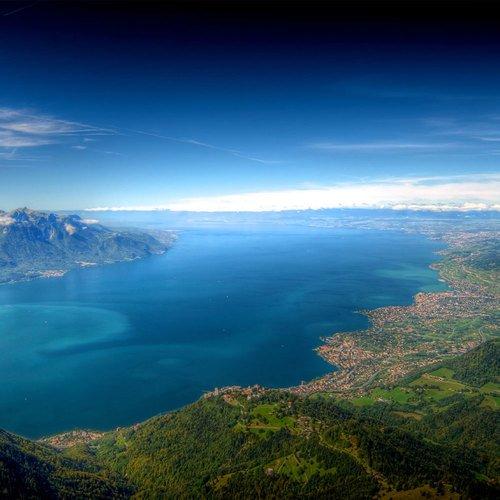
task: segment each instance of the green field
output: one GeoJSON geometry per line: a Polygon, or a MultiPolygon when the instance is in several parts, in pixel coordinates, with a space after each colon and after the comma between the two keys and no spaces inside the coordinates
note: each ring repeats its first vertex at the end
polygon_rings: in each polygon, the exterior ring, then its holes
{"type": "Polygon", "coordinates": [[[352,399],[351,403],[357,407],[370,407],[378,403],[395,405],[407,408],[431,405],[444,401],[448,398],[458,394],[468,397],[477,396],[481,394],[487,395],[484,404],[493,409],[498,408],[500,401],[500,384],[490,382],[480,387],[475,387],[454,379],[455,371],[445,365],[428,373],[424,373],[414,380],[405,385],[393,387],[389,389],[375,388],[365,395],[352,399]]]}
{"type": "Polygon", "coordinates": [[[246,427],[249,430],[259,435],[263,435],[269,432],[276,432],[283,428],[293,429],[296,420],[290,416],[277,416],[277,413],[280,409],[279,405],[275,404],[261,404],[252,409],[251,414],[252,419],[246,427]]]}
{"type": "Polygon", "coordinates": [[[308,481],[316,472],[326,472],[323,471],[315,458],[299,458],[296,454],[292,454],[279,459],[272,463],[269,468],[278,474],[282,474],[297,481],[308,481]]]}

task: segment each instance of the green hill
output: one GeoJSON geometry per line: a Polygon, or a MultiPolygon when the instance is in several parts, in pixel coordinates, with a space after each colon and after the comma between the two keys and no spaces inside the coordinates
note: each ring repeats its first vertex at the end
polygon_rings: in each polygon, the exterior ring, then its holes
{"type": "MultiPolygon", "coordinates": [[[[494,496],[494,491],[488,484],[486,462],[475,452],[453,438],[436,442],[431,438],[444,427],[426,429],[419,425],[407,426],[407,419],[395,417],[391,412],[359,410],[344,402],[321,397],[301,399],[284,392],[271,391],[251,399],[236,393],[200,401],[176,413],[155,418],[133,429],[119,430],[98,443],[91,456],[104,466],[130,479],[143,497],[160,496],[175,497],[184,495],[216,497],[286,497],[371,498],[374,494],[394,490],[407,490],[426,485],[443,488],[447,485],[461,493],[483,497],[494,496]]],[[[470,417],[483,425],[482,418],[471,409],[459,417],[461,422],[470,417]]]]}
{"type": "Polygon", "coordinates": [[[113,474],[103,470],[89,459],[79,461],[68,458],[51,447],[33,442],[0,430],[0,497],[9,498],[60,498],[64,497],[123,498],[130,496],[131,490],[122,479],[113,474]]]}
{"type": "Polygon", "coordinates": [[[454,372],[453,378],[472,386],[479,387],[490,381],[499,382],[500,366],[500,342],[488,342],[477,348],[467,353],[459,359],[451,361],[448,365],[454,372]]]}

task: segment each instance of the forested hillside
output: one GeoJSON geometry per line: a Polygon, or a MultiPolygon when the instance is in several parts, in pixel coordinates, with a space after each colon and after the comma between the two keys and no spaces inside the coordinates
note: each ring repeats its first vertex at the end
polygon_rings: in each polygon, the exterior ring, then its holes
{"type": "Polygon", "coordinates": [[[399,491],[417,495],[460,494],[467,498],[493,498],[498,496],[498,441],[494,438],[499,428],[498,341],[489,341],[471,352],[407,379],[397,386],[374,389],[369,395],[352,400],[339,399],[327,394],[303,397],[284,391],[253,389],[235,389],[209,396],[178,411],[155,417],[141,424],[111,432],[96,440],[71,446],[61,451],[5,433],[0,434],[0,476],[5,496],[12,498],[45,496],[50,497],[84,496],[121,498],[135,494],[142,498],[221,497],[252,498],[261,497],[369,498],[388,495],[396,499],[399,491]],[[476,375],[471,379],[464,375],[473,371],[476,375]]]}
{"type": "MultiPolygon", "coordinates": [[[[133,429],[126,429],[111,433],[99,442],[92,455],[98,462],[128,478],[144,493],[177,496],[189,491],[192,495],[223,496],[323,496],[331,498],[366,498],[396,490],[410,490],[428,485],[435,491],[457,491],[467,496],[484,498],[495,495],[495,478],[499,476],[496,461],[499,446],[492,438],[499,428],[498,388],[493,376],[479,388],[459,385],[448,388],[422,388],[411,381],[407,386],[395,387],[386,392],[409,395],[406,400],[377,397],[369,404],[335,399],[328,395],[300,398],[283,391],[230,392],[202,400],[178,412],[155,418],[133,429]]],[[[439,369],[449,374],[452,366],[462,371],[476,363],[478,373],[489,374],[491,355],[498,356],[498,344],[492,341],[439,369]]],[[[423,373],[420,378],[435,375],[423,373]]],[[[454,380],[450,374],[449,385],[454,380]]]]}
{"type": "Polygon", "coordinates": [[[0,430],[0,497],[9,498],[61,498],[65,497],[120,498],[128,497],[132,490],[123,480],[116,475],[103,470],[90,459],[80,460],[72,460],[51,447],[30,441],[0,430]]]}

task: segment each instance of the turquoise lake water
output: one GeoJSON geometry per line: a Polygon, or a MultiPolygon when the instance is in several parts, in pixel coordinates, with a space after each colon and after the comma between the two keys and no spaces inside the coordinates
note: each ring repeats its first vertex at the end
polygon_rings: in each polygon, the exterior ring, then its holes
{"type": "Polygon", "coordinates": [[[428,268],[440,246],[422,237],[391,232],[297,228],[235,230],[207,229],[181,231],[177,243],[167,254],[133,262],[71,272],[62,278],[0,286],[0,427],[32,438],[74,428],[108,429],[130,424],[188,403],[216,386],[261,384],[276,387],[290,386],[321,375],[333,369],[313,352],[322,335],[365,327],[368,321],[355,310],[393,304],[409,304],[417,291],[444,289],[435,272],[428,268]]]}

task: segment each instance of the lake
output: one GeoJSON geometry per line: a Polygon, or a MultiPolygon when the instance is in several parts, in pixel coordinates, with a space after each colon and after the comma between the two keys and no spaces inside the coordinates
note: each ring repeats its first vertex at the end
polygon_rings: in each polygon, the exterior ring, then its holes
{"type": "Polygon", "coordinates": [[[387,231],[293,227],[255,227],[247,228],[205,228],[180,231],[176,245],[164,255],[137,261],[74,271],[61,278],[0,286],[0,427],[33,438],[75,428],[109,429],[130,424],[193,401],[216,386],[259,384],[282,388],[320,376],[333,368],[313,352],[323,335],[366,327],[367,319],[355,311],[392,304],[409,304],[417,291],[444,289],[435,271],[428,268],[442,245],[419,236],[387,231]]]}

